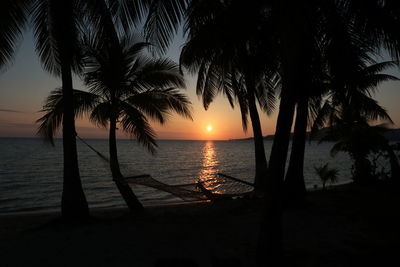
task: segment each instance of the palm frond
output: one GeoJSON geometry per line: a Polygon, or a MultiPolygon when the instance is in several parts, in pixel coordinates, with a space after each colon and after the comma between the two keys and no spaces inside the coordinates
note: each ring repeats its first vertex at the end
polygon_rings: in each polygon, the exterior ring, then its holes
{"type": "Polygon", "coordinates": [[[191,103],[190,101],[185,94],[182,94],[178,89],[174,88],[167,88],[169,89],[160,90],[158,94],[163,100],[166,104],[167,108],[174,111],[181,116],[193,120],[191,113],[191,103]]]}
{"type": "Polygon", "coordinates": [[[110,49],[115,50],[119,50],[119,41],[118,28],[119,24],[116,23],[117,20],[116,13],[118,13],[120,6],[120,1],[106,0],[88,0],[86,1],[80,1],[84,3],[86,13],[84,17],[86,18],[85,23],[86,28],[83,31],[85,35],[89,35],[94,42],[92,48],[96,50],[110,49]]]}
{"type": "Polygon", "coordinates": [[[154,90],[150,90],[129,96],[123,101],[139,110],[154,120],[158,121],[161,124],[165,123],[166,118],[169,114],[165,103],[162,98],[160,98],[156,91],[154,94],[154,90]]]}
{"type": "Polygon", "coordinates": [[[398,67],[399,62],[397,61],[385,61],[383,62],[376,63],[368,66],[363,69],[362,72],[365,75],[363,76],[374,75],[380,73],[391,68],[398,67]]]}
{"type": "Polygon", "coordinates": [[[54,145],[54,137],[57,131],[60,127],[62,123],[64,109],[63,100],[62,89],[56,89],[50,93],[46,100],[42,110],[40,111],[46,113],[42,117],[37,120],[36,123],[40,123],[37,134],[54,145]]]}
{"type": "Polygon", "coordinates": [[[120,82],[123,78],[124,69],[128,69],[127,64],[124,60],[121,54],[121,49],[118,45],[112,49],[111,48],[100,45],[94,37],[86,35],[83,40],[83,45],[85,53],[84,63],[85,67],[84,80],[86,85],[89,87],[90,91],[96,94],[110,97],[110,92],[109,88],[117,88],[120,86],[120,82]]]}
{"type": "Polygon", "coordinates": [[[242,77],[239,75],[237,75],[232,77],[232,87],[234,88],[235,94],[236,99],[239,104],[240,109],[241,113],[241,117],[242,127],[244,132],[247,132],[248,126],[249,104],[248,106],[247,96],[246,92],[243,90],[243,86],[244,86],[242,77]]]}
{"type": "MultiPolygon", "coordinates": [[[[52,144],[54,145],[53,138],[57,131],[60,127],[62,122],[64,108],[62,88],[58,88],[60,89],[53,90],[47,98],[41,112],[46,112],[43,116],[36,121],[36,123],[40,123],[37,134],[41,136],[52,144]]],[[[74,106],[73,106],[75,117],[81,117],[85,114],[87,114],[100,102],[100,97],[94,94],[88,92],[77,90],[73,90],[73,100],[74,106]]]]}
{"type": "Polygon", "coordinates": [[[329,116],[330,118],[331,114],[335,112],[335,108],[333,107],[329,101],[325,101],[325,102],[321,108],[320,106],[320,109],[316,111],[316,116],[312,125],[311,130],[311,134],[310,138],[313,138],[318,131],[319,130],[323,127],[326,126],[329,121],[329,116]]]}
{"type": "Polygon", "coordinates": [[[32,9],[31,16],[33,25],[36,49],[39,55],[43,68],[52,74],[58,76],[61,74],[61,58],[69,62],[67,62],[74,72],[78,73],[83,69],[80,63],[82,56],[79,41],[80,31],[79,31],[81,20],[83,20],[81,6],[78,1],[59,1],[35,0],[32,9]]]}
{"type": "Polygon", "coordinates": [[[108,102],[103,102],[95,106],[91,112],[89,119],[92,123],[96,124],[99,127],[107,128],[113,109],[112,105],[108,102]]]}
{"type": "Polygon", "coordinates": [[[373,74],[375,75],[363,76],[361,79],[357,84],[357,87],[361,90],[365,92],[366,94],[370,94],[374,92],[378,87],[381,83],[389,81],[399,81],[399,78],[396,77],[392,75],[386,74],[373,74]]]}
{"type": "Polygon", "coordinates": [[[204,87],[202,88],[197,87],[195,92],[203,92],[202,95],[203,105],[206,110],[207,110],[210,104],[221,90],[221,86],[220,88],[221,83],[220,68],[214,63],[216,62],[211,62],[208,67],[205,71],[207,72],[204,76],[204,81],[198,81],[197,86],[201,85],[204,87]]]}
{"type": "Polygon", "coordinates": [[[151,44],[147,42],[143,42],[137,41],[137,37],[132,37],[128,38],[126,35],[121,41],[121,45],[123,49],[123,53],[124,57],[127,61],[128,62],[134,62],[138,56],[142,53],[145,48],[150,48],[151,44]]]}
{"type": "Polygon", "coordinates": [[[308,118],[307,126],[308,124],[312,129],[315,120],[317,119],[319,110],[322,106],[323,101],[324,97],[323,95],[319,95],[321,96],[316,96],[309,99],[308,118]]]}
{"type": "Polygon", "coordinates": [[[31,0],[2,0],[0,3],[0,69],[4,67],[12,58],[18,41],[26,24],[27,18],[28,9],[30,5],[31,0]]]}
{"type": "Polygon", "coordinates": [[[138,110],[132,106],[123,102],[121,106],[120,124],[122,127],[123,131],[127,133],[132,137],[136,138],[137,141],[144,146],[153,154],[156,152],[157,145],[155,139],[155,133],[148,122],[145,116],[138,110]]]}
{"type": "Polygon", "coordinates": [[[280,79],[278,75],[274,75],[271,77],[262,77],[260,82],[258,83],[258,87],[255,93],[256,94],[259,105],[264,112],[269,116],[273,113],[276,108],[276,91],[277,93],[279,86],[280,88],[280,79]]]}
{"type": "Polygon", "coordinates": [[[74,90],[73,93],[73,98],[74,112],[76,117],[81,117],[84,115],[89,114],[89,112],[93,110],[97,105],[101,103],[102,99],[101,96],[92,93],[79,90],[74,90]]]}
{"type": "Polygon", "coordinates": [[[120,25],[124,34],[129,33],[132,27],[139,27],[146,15],[151,3],[151,0],[132,1],[130,0],[108,0],[108,6],[113,16],[115,25],[120,25]]]}
{"type": "Polygon", "coordinates": [[[200,67],[197,76],[196,89],[196,93],[198,96],[202,96],[204,92],[205,86],[205,82],[207,77],[208,69],[210,64],[207,62],[203,62],[200,67]]]}
{"type": "Polygon", "coordinates": [[[170,88],[168,89],[156,89],[150,90],[137,94],[128,97],[125,101],[127,102],[155,120],[162,124],[166,121],[170,111],[174,111],[178,114],[188,119],[192,119],[190,107],[191,103],[188,98],[177,89],[170,88]]]}
{"type": "Polygon", "coordinates": [[[181,88],[185,88],[185,82],[183,76],[179,73],[179,69],[177,64],[172,61],[168,59],[159,59],[157,60],[150,60],[143,65],[135,74],[132,81],[131,87],[136,88],[139,92],[148,90],[154,88],[161,88],[159,89],[175,87],[181,88]]]}
{"type": "Polygon", "coordinates": [[[363,94],[359,94],[361,95],[357,96],[358,103],[356,103],[356,107],[359,108],[359,112],[368,120],[385,120],[391,122],[389,123],[393,123],[393,122],[386,110],[386,109],[379,105],[377,101],[372,98],[367,96],[363,94]]]}
{"type": "Polygon", "coordinates": [[[192,37],[189,41],[186,42],[181,51],[179,62],[181,68],[183,67],[188,70],[190,74],[195,75],[199,70],[203,65],[203,68],[207,61],[209,63],[213,61],[216,57],[216,51],[213,49],[216,44],[208,41],[213,38],[208,31],[204,30],[202,33],[192,37]]]}
{"type": "Polygon", "coordinates": [[[146,38],[150,43],[155,44],[161,53],[165,53],[167,50],[169,45],[177,31],[183,19],[188,2],[187,0],[153,0],[149,8],[148,16],[144,26],[144,31],[146,38]]]}
{"type": "Polygon", "coordinates": [[[36,50],[38,53],[42,63],[45,70],[55,75],[60,75],[60,63],[59,52],[54,35],[55,28],[54,21],[51,20],[51,12],[48,1],[44,0],[37,0],[32,8],[32,15],[34,35],[36,40],[36,50]]]}
{"type": "Polygon", "coordinates": [[[333,157],[334,157],[340,152],[345,152],[349,151],[349,149],[347,145],[347,142],[343,141],[341,142],[336,142],[333,146],[330,151],[330,155],[333,157]]]}

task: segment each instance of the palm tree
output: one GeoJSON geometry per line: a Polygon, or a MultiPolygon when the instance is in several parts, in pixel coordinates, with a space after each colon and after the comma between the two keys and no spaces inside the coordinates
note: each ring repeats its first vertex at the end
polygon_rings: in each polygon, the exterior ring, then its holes
{"type": "Polygon", "coordinates": [[[345,151],[349,153],[354,162],[353,167],[353,177],[356,182],[362,182],[371,180],[372,167],[367,157],[371,151],[382,149],[386,151],[389,146],[382,135],[381,126],[370,127],[369,122],[379,119],[391,121],[391,120],[385,109],[380,106],[371,96],[379,84],[385,81],[396,80],[400,80],[392,75],[380,73],[384,70],[397,64],[395,61],[377,63],[367,66],[362,63],[358,70],[352,72],[352,77],[338,75],[332,79],[331,83],[337,86],[341,83],[342,87],[335,87],[336,90],[331,92],[331,98],[327,100],[321,108],[315,120],[313,127],[313,133],[325,124],[331,127],[329,133],[321,140],[333,140],[337,141],[331,152],[334,156],[339,151],[345,151]]]}
{"type": "Polygon", "coordinates": [[[279,72],[281,76],[281,84],[280,101],[275,133],[270,155],[267,177],[267,181],[265,207],[263,208],[257,251],[260,263],[264,265],[273,265],[277,262],[282,262],[282,215],[283,185],[286,161],[290,135],[295,109],[296,100],[306,89],[309,84],[308,77],[310,77],[309,70],[309,66],[313,44],[313,31],[315,22],[318,18],[309,7],[312,4],[308,1],[271,1],[269,12],[266,12],[268,19],[272,25],[270,34],[274,36],[279,45],[274,52],[278,55],[280,62],[279,72]]]}
{"type": "Polygon", "coordinates": [[[327,1],[321,7],[322,12],[319,15],[323,18],[316,29],[316,35],[311,54],[311,59],[309,62],[309,70],[308,85],[297,98],[296,103],[296,117],[293,137],[289,164],[284,183],[285,189],[285,200],[287,204],[293,204],[297,205],[305,201],[306,191],[303,170],[307,127],[321,104],[322,100],[330,90],[336,90],[335,85],[329,81],[330,77],[335,76],[345,77],[350,80],[357,76],[357,70],[362,66],[364,60],[370,60],[370,55],[376,53],[371,47],[370,40],[363,38],[358,34],[354,34],[354,27],[352,23],[352,18],[344,15],[340,8],[334,6],[327,1]]]}
{"type": "Polygon", "coordinates": [[[79,62],[81,55],[79,45],[79,21],[83,15],[81,5],[81,1],[61,0],[34,0],[31,14],[36,44],[36,49],[42,62],[43,68],[52,74],[62,79],[63,106],[62,126],[63,130],[64,176],[61,210],[63,218],[88,217],[88,205],[82,187],[79,171],[76,146],[73,101],[73,96],[72,73],[81,71],[79,62]]]}
{"type": "Polygon", "coordinates": [[[313,77],[307,89],[308,90],[296,99],[296,114],[294,127],[294,131],[291,144],[291,152],[288,166],[284,182],[284,200],[286,205],[294,205],[296,206],[304,204],[306,193],[306,189],[304,175],[304,162],[305,148],[307,136],[307,128],[314,114],[314,112],[320,104],[324,95],[325,95],[329,88],[326,80],[327,76],[323,58],[317,51],[313,56],[311,71],[313,77]]]}
{"type": "Polygon", "coordinates": [[[326,164],[322,166],[314,167],[315,171],[321,180],[322,182],[323,189],[326,189],[326,184],[327,182],[334,183],[337,181],[338,170],[329,168],[329,164],[327,162],[326,164]]]}
{"type": "MultiPolygon", "coordinates": [[[[366,120],[359,120],[353,123],[343,121],[335,125],[325,137],[321,141],[327,140],[336,141],[331,150],[331,155],[334,156],[341,151],[348,153],[353,162],[352,169],[352,174],[354,182],[361,184],[367,184],[376,181],[379,177],[375,177],[373,167],[368,157],[371,152],[383,151],[387,151],[387,147],[388,143],[384,136],[383,137],[384,128],[377,126],[370,126],[366,120]]],[[[392,167],[398,168],[398,161],[397,164],[391,161],[392,171],[394,172],[398,170],[392,167]]]]}
{"type": "Polygon", "coordinates": [[[255,192],[261,195],[265,187],[267,164],[264,148],[262,132],[257,106],[257,101],[268,114],[272,112],[274,105],[274,88],[278,83],[277,75],[267,63],[271,65],[273,55],[258,43],[263,40],[257,38],[257,33],[261,36],[266,33],[257,29],[257,18],[261,17],[262,10],[259,5],[249,5],[239,1],[197,1],[188,7],[188,19],[185,26],[189,39],[181,51],[180,64],[185,67],[193,74],[198,74],[197,86],[196,90],[198,95],[202,96],[204,108],[207,109],[218,93],[223,93],[233,108],[235,99],[239,104],[242,116],[242,124],[245,132],[247,128],[249,115],[253,130],[255,153],[256,168],[255,179],[255,192]],[[245,23],[237,20],[238,15],[253,19],[247,19],[245,23]]]}
{"type": "MultiPolygon", "coordinates": [[[[109,143],[110,165],[113,179],[131,211],[139,211],[143,209],[135,194],[124,181],[120,170],[117,153],[116,136],[117,127],[135,138],[151,152],[154,153],[156,148],[155,134],[149,123],[149,118],[164,124],[171,110],[187,118],[191,118],[190,103],[186,96],[181,93],[176,87],[184,87],[184,79],[179,73],[177,65],[168,59],[152,60],[141,55],[141,51],[150,44],[146,43],[133,43],[133,38],[125,37],[120,42],[121,50],[110,53],[110,49],[101,47],[92,42],[88,47],[85,62],[86,71],[84,75],[86,84],[89,88],[89,92],[74,90],[76,117],[85,113],[90,113],[90,120],[101,127],[109,127],[109,143]]],[[[39,120],[40,124],[39,132],[51,140],[59,125],[63,113],[59,111],[63,101],[63,95],[56,89],[49,97],[44,107],[45,115],[39,120]]]]}

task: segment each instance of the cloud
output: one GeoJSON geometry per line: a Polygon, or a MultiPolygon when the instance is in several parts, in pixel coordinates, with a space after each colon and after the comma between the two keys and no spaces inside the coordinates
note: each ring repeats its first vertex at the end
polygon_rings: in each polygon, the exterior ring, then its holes
{"type": "Polygon", "coordinates": [[[0,112],[4,112],[17,113],[24,113],[22,111],[9,109],[0,109],[0,112]]]}

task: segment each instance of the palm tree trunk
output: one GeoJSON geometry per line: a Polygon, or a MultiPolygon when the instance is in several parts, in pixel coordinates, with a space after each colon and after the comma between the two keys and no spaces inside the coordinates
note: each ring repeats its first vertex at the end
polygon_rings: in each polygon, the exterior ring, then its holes
{"type": "Polygon", "coordinates": [[[63,189],[61,205],[62,214],[63,218],[71,219],[78,218],[84,218],[89,216],[88,205],[82,187],[79,171],[76,141],[76,136],[73,103],[73,92],[71,67],[72,63],[72,53],[70,52],[69,37],[72,33],[68,26],[72,19],[72,5],[71,1],[60,1],[52,5],[54,13],[58,16],[57,23],[57,47],[59,48],[62,80],[62,90],[64,102],[63,123],[63,142],[64,170],[63,189]]]}
{"type": "Polygon", "coordinates": [[[353,153],[354,165],[353,179],[355,183],[362,184],[369,184],[376,181],[376,178],[372,176],[372,167],[370,162],[368,159],[366,154],[359,154],[353,153]]]}
{"type": "Polygon", "coordinates": [[[304,202],[306,194],[306,190],[304,178],[304,158],[306,138],[307,125],[308,113],[308,101],[305,97],[297,104],[295,125],[290,158],[289,163],[288,169],[286,174],[286,178],[284,183],[285,197],[288,204],[294,204],[298,205],[304,202]]]}
{"type": "Polygon", "coordinates": [[[277,122],[276,131],[271,153],[267,175],[266,191],[264,207],[261,217],[261,223],[257,249],[257,255],[260,266],[268,265],[277,266],[276,263],[282,261],[282,203],[283,181],[285,166],[290,135],[290,131],[294,114],[295,103],[294,98],[282,91],[280,107],[277,122]]]}
{"type": "Polygon", "coordinates": [[[120,169],[118,160],[116,140],[116,119],[111,117],[110,121],[109,142],[110,163],[110,167],[112,174],[113,179],[121,195],[129,208],[131,212],[143,212],[144,208],[130,187],[123,179],[120,169]]]}
{"type": "Polygon", "coordinates": [[[256,170],[254,182],[254,187],[256,195],[264,195],[265,191],[265,187],[267,170],[267,163],[264,146],[262,131],[259,115],[257,109],[254,91],[254,83],[247,82],[248,96],[249,112],[252,125],[254,141],[255,153],[255,168],[256,170]]]}
{"type": "Polygon", "coordinates": [[[68,65],[62,68],[62,88],[64,104],[63,125],[63,144],[64,166],[64,171],[63,188],[61,209],[63,218],[78,218],[87,217],[89,213],[87,201],[83,191],[80,177],[76,143],[76,135],[75,126],[73,105],[72,101],[73,97],[71,69],[68,65]]]}
{"type": "Polygon", "coordinates": [[[302,74],[307,68],[304,58],[306,58],[304,37],[303,33],[307,31],[305,13],[302,11],[305,7],[303,1],[284,1],[274,1],[273,11],[279,19],[280,46],[282,85],[281,94],[281,98],[274,139],[271,151],[267,176],[265,204],[261,216],[261,222],[257,250],[257,260],[260,266],[278,266],[282,265],[283,257],[282,232],[283,194],[283,183],[291,129],[293,121],[296,100],[304,87],[304,78],[302,74]]]}

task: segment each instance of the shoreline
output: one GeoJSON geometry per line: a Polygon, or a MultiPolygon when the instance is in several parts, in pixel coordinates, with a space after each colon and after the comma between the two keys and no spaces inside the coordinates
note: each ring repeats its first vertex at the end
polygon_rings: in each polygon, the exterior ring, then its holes
{"type": "MultiPolygon", "coordinates": [[[[60,213],[61,207],[53,208],[49,209],[43,208],[38,207],[38,208],[33,207],[31,208],[27,208],[27,210],[17,210],[4,212],[0,212],[0,219],[2,216],[25,215],[45,214],[52,213],[60,213]]],[[[209,201],[186,201],[182,200],[182,201],[169,202],[156,204],[144,205],[146,209],[148,208],[153,209],[151,208],[164,207],[186,205],[192,205],[192,204],[208,202],[209,201]]],[[[105,206],[103,207],[95,205],[91,207],[89,206],[90,211],[106,210],[110,210],[114,209],[121,210],[127,209],[126,205],[120,206],[105,206]]],[[[327,191],[337,187],[344,186],[348,185],[352,183],[352,181],[344,181],[333,184],[326,185],[327,191]]],[[[315,185],[311,186],[306,187],[308,193],[314,192],[318,191],[323,190],[321,185],[315,185]]]]}

